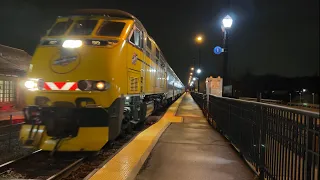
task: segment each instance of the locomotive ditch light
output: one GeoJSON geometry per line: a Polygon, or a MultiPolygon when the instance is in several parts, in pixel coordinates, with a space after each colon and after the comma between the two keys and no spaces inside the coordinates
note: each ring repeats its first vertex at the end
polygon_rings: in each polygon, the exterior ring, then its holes
{"type": "Polygon", "coordinates": [[[96,84],[96,88],[99,90],[103,90],[105,87],[105,83],[101,82],[99,82],[96,84]]]}
{"type": "Polygon", "coordinates": [[[96,81],[95,83],[94,81],[94,86],[93,87],[97,90],[101,91],[109,89],[110,85],[110,84],[104,81],[96,81]]]}
{"type": "Polygon", "coordinates": [[[24,84],[27,89],[31,89],[36,87],[37,83],[34,81],[29,80],[24,83],[26,84],[24,84]]]}
{"type": "MultiPolygon", "coordinates": [[[[42,83],[39,84],[39,79],[31,79],[31,78],[27,80],[24,82],[24,87],[29,90],[34,91],[39,90],[39,85],[42,86],[42,83]]],[[[41,86],[40,89],[42,88],[41,86]]]]}
{"type": "Polygon", "coordinates": [[[98,91],[102,91],[106,90],[110,88],[110,84],[104,81],[85,80],[80,80],[78,83],[78,88],[82,91],[92,91],[96,90],[98,91]]]}
{"type": "Polygon", "coordinates": [[[62,47],[67,48],[77,48],[81,47],[83,43],[82,42],[81,40],[65,40],[63,43],[62,47]]]}

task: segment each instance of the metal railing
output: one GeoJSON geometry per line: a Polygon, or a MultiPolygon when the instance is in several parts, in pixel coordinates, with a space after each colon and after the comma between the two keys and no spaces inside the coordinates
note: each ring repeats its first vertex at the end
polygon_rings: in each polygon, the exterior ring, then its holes
{"type": "Polygon", "coordinates": [[[203,111],[207,118],[209,123],[224,135],[239,150],[241,154],[255,169],[258,174],[260,179],[307,180],[319,180],[319,140],[320,124],[319,113],[307,111],[276,105],[221,97],[209,96],[192,92],[191,95],[203,111]]]}
{"type": "Polygon", "coordinates": [[[303,107],[309,108],[318,109],[320,108],[319,104],[315,104],[305,103],[289,103],[286,105],[290,106],[303,107]]]}
{"type": "MultiPolygon", "coordinates": [[[[296,107],[300,107],[314,109],[318,109],[320,108],[319,104],[303,103],[291,102],[287,102],[289,103],[280,100],[266,99],[261,99],[260,102],[265,103],[276,104],[290,106],[296,107]]],[[[243,97],[239,97],[239,99],[250,101],[256,101],[257,103],[257,98],[243,97]]]]}
{"type": "MultiPolygon", "coordinates": [[[[274,104],[283,104],[283,101],[279,100],[267,99],[261,99],[260,102],[274,104]]],[[[239,97],[239,99],[250,101],[257,101],[257,98],[242,97],[239,97]]]]}

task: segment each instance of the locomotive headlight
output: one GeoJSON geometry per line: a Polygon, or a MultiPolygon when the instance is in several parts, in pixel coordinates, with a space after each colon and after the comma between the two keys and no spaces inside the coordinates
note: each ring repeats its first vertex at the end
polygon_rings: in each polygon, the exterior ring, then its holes
{"type": "Polygon", "coordinates": [[[27,89],[32,89],[37,87],[37,83],[35,81],[29,80],[24,83],[26,84],[24,84],[27,89]]]}
{"type": "Polygon", "coordinates": [[[62,46],[62,47],[67,48],[78,48],[82,46],[83,42],[80,40],[65,40],[62,46]]]}
{"type": "Polygon", "coordinates": [[[27,88],[29,90],[36,91],[34,90],[39,90],[39,86],[38,82],[39,84],[39,79],[29,79],[25,81],[24,84],[25,88],[27,88]]]}

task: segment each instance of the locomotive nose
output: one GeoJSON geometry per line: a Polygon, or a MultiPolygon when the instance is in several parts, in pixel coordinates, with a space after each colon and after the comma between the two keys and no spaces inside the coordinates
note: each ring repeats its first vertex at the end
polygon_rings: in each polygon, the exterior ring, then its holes
{"type": "Polygon", "coordinates": [[[74,70],[80,65],[81,57],[78,49],[74,49],[66,48],[60,47],[62,48],[57,48],[57,50],[51,58],[49,62],[50,63],[49,65],[52,71],[58,74],[64,74],[72,72],[74,70]]]}

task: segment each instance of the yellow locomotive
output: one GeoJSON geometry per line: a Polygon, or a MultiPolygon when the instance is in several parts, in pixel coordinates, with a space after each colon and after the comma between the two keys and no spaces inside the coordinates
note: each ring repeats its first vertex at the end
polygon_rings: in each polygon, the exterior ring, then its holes
{"type": "Polygon", "coordinates": [[[32,59],[24,86],[28,89],[26,98],[27,106],[24,110],[25,118],[25,124],[21,127],[20,138],[24,145],[39,148],[50,151],[96,151],[101,149],[108,141],[117,138],[121,132],[125,131],[135,124],[140,123],[155,110],[164,104],[174,100],[184,92],[184,86],[166,61],[160,49],[155,42],[147,33],[141,22],[132,15],[124,11],[109,9],[98,9],[93,10],[87,9],[73,11],[71,16],[59,17],[44,37],[42,37],[32,59]]]}

